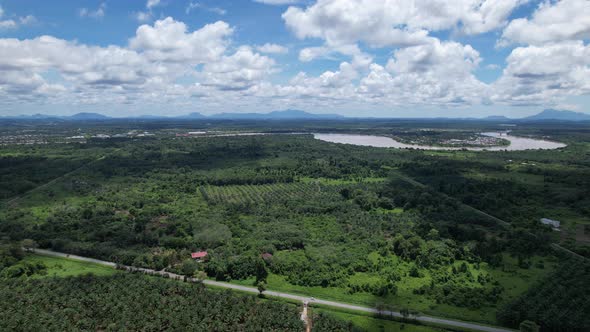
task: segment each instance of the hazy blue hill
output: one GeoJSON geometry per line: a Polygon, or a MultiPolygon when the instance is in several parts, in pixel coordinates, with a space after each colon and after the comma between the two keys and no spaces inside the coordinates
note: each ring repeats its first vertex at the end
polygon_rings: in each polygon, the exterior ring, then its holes
{"type": "Polygon", "coordinates": [[[299,110],[285,110],[283,111],[275,111],[268,113],[221,113],[212,115],[211,118],[216,119],[249,119],[254,120],[258,119],[277,120],[302,119],[340,119],[345,117],[335,114],[314,114],[299,110]]]}
{"type": "Polygon", "coordinates": [[[489,116],[484,118],[483,120],[492,121],[506,121],[513,120],[505,116],[500,116],[492,115],[494,116],[489,116]]]}
{"type": "Polygon", "coordinates": [[[269,118],[278,119],[330,119],[343,118],[345,117],[337,114],[314,114],[299,110],[285,110],[283,111],[274,111],[268,114],[269,118]]]}
{"type": "Polygon", "coordinates": [[[179,116],[176,118],[185,119],[201,119],[206,118],[206,116],[200,113],[196,112],[193,112],[186,115],[179,116]]]}
{"type": "Polygon", "coordinates": [[[97,113],[93,113],[83,112],[82,113],[78,113],[71,116],[65,118],[67,118],[73,120],[100,120],[109,119],[109,117],[102,114],[97,113]]]}
{"type": "MultiPolygon", "coordinates": [[[[31,118],[32,119],[44,119],[59,118],[56,116],[54,116],[43,114],[38,113],[30,116],[27,116],[31,118]]],[[[21,117],[28,117],[26,116],[18,116],[21,117]]]]}
{"type": "Polygon", "coordinates": [[[540,113],[522,119],[527,120],[553,120],[574,121],[590,121],[590,115],[585,113],[569,111],[563,110],[547,109],[540,113]]]}
{"type": "Polygon", "coordinates": [[[260,119],[261,114],[255,113],[229,113],[223,112],[225,113],[212,114],[214,115],[209,116],[209,118],[216,119],[260,119]]]}
{"type": "Polygon", "coordinates": [[[36,113],[38,114],[28,115],[24,115],[6,116],[0,117],[1,118],[7,119],[22,120],[47,120],[49,119],[54,120],[58,120],[62,117],[36,113]]]}
{"type": "MultiPolygon", "coordinates": [[[[289,110],[275,111],[268,113],[237,113],[227,112],[215,114],[207,116],[197,112],[193,112],[185,115],[174,117],[177,119],[214,119],[237,120],[285,120],[342,119],[346,119],[346,117],[338,114],[316,114],[307,112],[300,110],[289,110]]],[[[480,119],[486,121],[512,121],[516,120],[533,121],[590,121],[590,114],[570,111],[550,109],[546,109],[538,114],[519,119],[513,119],[503,116],[493,115],[480,119]]],[[[17,119],[30,120],[70,120],[74,121],[91,120],[105,120],[114,118],[98,113],[86,112],[82,112],[69,116],[60,116],[41,114],[10,116],[0,117],[1,118],[19,120],[17,119]]],[[[155,115],[128,116],[128,118],[147,119],[169,119],[170,117],[155,115]]],[[[473,118],[454,118],[456,120],[477,120],[473,118]]],[[[433,118],[446,121],[453,119],[453,118],[433,118]]]]}
{"type": "Polygon", "coordinates": [[[156,115],[141,115],[136,118],[143,119],[164,119],[168,118],[166,116],[156,115]]]}
{"type": "MultiPolygon", "coordinates": [[[[346,117],[335,114],[314,114],[299,110],[286,110],[282,111],[275,111],[268,113],[220,113],[207,116],[197,112],[193,112],[188,114],[174,117],[169,117],[157,115],[148,115],[130,116],[126,119],[142,119],[147,120],[168,119],[172,118],[181,119],[220,119],[243,120],[271,120],[310,119],[343,119],[346,117]]],[[[97,120],[116,119],[99,113],[82,112],[69,116],[56,116],[41,114],[30,115],[10,116],[3,118],[18,119],[56,119],[77,121],[82,120],[97,120]]]]}

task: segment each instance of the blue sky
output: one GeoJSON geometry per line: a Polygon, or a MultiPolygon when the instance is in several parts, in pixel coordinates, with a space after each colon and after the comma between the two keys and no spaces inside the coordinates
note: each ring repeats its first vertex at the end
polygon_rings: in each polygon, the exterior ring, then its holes
{"type": "Polygon", "coordinates": [[[267,112],[280,109],[295,108],[318,113],[336,113],[359,116],[485,116],[494,114],[521,117],[550,107],[588,112],[590,88],[590,22],[590,0],[539,1],[515,0],[310,0],[306,1],[288,0],[208,0],[66,1],[0,0],[0,115],[32,114],[36,113],[65,114],[90,111],[113,115],[164,114],[239,112],[267,112]]]}

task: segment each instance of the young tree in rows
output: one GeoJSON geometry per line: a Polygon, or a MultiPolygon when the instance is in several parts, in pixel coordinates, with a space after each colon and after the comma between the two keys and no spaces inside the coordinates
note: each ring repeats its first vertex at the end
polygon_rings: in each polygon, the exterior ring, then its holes
{"type": "Polygon", "coordinates": [[[31,239],[24,239],[21,244],[24,249],[28,252],[34,251],[34,249],[38,247],[38,246],[37,242],[31,239]]]}
{"type": "Polygon", "coordinates": [[[265,282],[263,281],[259,281],[257,285],[257,288],[259,292],[259,297],[263,297],[263,292],[266,291],[266,286],[267,286],[265,282]]]}
{"type": "Polygon", "coordinates": [[[266,281],[268,274],[265,263],[262,259],[258,259],[256,262],[256,267],[255,265],[256,273],[256,282],[266,281]]]}
{"type": "Polygon", "coordinates": [[[400,312],[403,317],[404,318],[408,318],[410,314],[410,313],[409,309],[405,308],[402,308],[400,311],[400,312]]]}
{"type": "Polygon", "coordinates": [[[198,267],[198,263],[191,259],[187,259],[182,262],[181,269],[182,274],[189,277],[194,275],[198,267]]]}
{"type": "Polygon", "coordinates": [[[382,315],[382,313],[386,308],[386,304],[384,302],[380,301],[376,303],[376,308],[378,312],[378,315],[382,315]]]}
{"type": "Polygon", "coordinates": [[[207,274],[203,271],[197,271],[194,275],[198,282],[202,282],[207,278],[207,274]]]}

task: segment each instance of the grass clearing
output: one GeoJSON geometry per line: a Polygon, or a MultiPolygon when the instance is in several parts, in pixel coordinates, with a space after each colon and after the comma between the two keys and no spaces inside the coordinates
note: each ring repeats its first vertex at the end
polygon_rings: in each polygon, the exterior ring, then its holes
{"type": "Polygon", "coordinates": [[[443,329],[422,325],[418,325],[373,317],[366,315],[358,314],[336,310],[329,309],[324,307],[314,307],[310,310],[315,314],[321,313],[332,316],[338,319],[351,322],[354,326],[368,332],[395,331],[420,332],[425,332],[444,331],[443,329]]]}
{"type": "Polygon", "coordinates": [[[374,211],[379,214],[391,214],[398,215],[403,214],[404,210],[403,208],[397,207],[393,209],[390,209],[378,208],[374,211]]]}
{"type": "Polygon", "coordinates": [[[61,258],[41,255],[37,254],[28,254],[22,261],[33,263],[39,262],[45,264],[47,268],[45,275],[39,275],[37,274],[32,276],[33,278],[54,277],[64,277],[77,276],[90,273],[99,276],[107,276],[118,272],[112,268],[92,263],[79,261],[72,259],[61,258]]]}
{"type": "MultiPolygon", "coordinates": [[[[531,266],[527,269],[519,268],[516,259],[505,254],[503,258],[504,268],[492,268],[483,263],[478,270],[472,264],[468,264],[470,273],[477,279],[478,274],[489,274],[505,288],[501,301],[495,307],[467,308],[438,303],[429,296],[415,294],[413,291],[431,282],[431,278],[427,270],[420,269],[422,276],[417,278],[405,277],[397,283],[397,294],[380,297],[364,292],[350,293],[347,288],[331,287],[307,287],[290,284],[285,277],[270,273],[267,279],[267,289],[274,291],[285,292],[322,299],[373,307],[382,304],[389,306],[394,310],[408,309],[417,311],[423,314],[488,324],[496,324],[496,310],[503,304],[523,294],[533,284],[541,280],[555,269],[557,265],[555,258],[535,256],[531,260],[531,266]]],[[[350,282],[368,282],[378,280],[379,276],[369,273],[357,273],[350,278],[350,282]]],[[[411,265],[400,260],[396,257],[391,257],[398,273],[406,276],[410,269],[411,265]]],[[[254,287],[255,282],[253,278],[245,280],[232,280],[231,283],[254,287]]],[[[374,261],[376,253],[372,253],[368,258],[374,261]]],[[[453,265],[458,268],[462,261],[456,261],[453,265]]],[[[479,287],[478,282],[472,282],[472,287],[479,287]]]]}
{"type": "Polygon", "coordinates": [[[527,269],[519,268],[517,260],[509,255],[503,255],[504,269],[488,269],[487,271],[504,287],[505,291],[502,303],[508,302],[512,299],[523,294],[534,284],[538,282],[547,276],[557,268],[558,263],[556,258],[552,257],[546,257],[534,256],[531,260],[531,267],[527,269]],[[542,262],[543,268],[539,267],[542,262]]]}

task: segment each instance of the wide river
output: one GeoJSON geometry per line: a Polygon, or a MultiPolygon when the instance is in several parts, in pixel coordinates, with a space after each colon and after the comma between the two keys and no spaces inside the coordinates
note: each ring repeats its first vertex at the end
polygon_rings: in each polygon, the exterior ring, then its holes
{"type": "Polygon", "coordinates": [[[422,145],[415,145],[402,143],[389,137],[368,135],[338,134],[314,134],[314,138],[327,142],[347,144],[362,146],[393,148],[411,148],[425,150],[460,150],[464,149],[474,151],[504,151],[502,150],[515,151],[541,149],[556,149],[565,147],[567,145],[562,143],[544,140],[513,136],[508,134],[496,132],[481,133],[487,136],[500,137],[511,142],[508,146],[472,147],[446,147],[422,145]]]}

